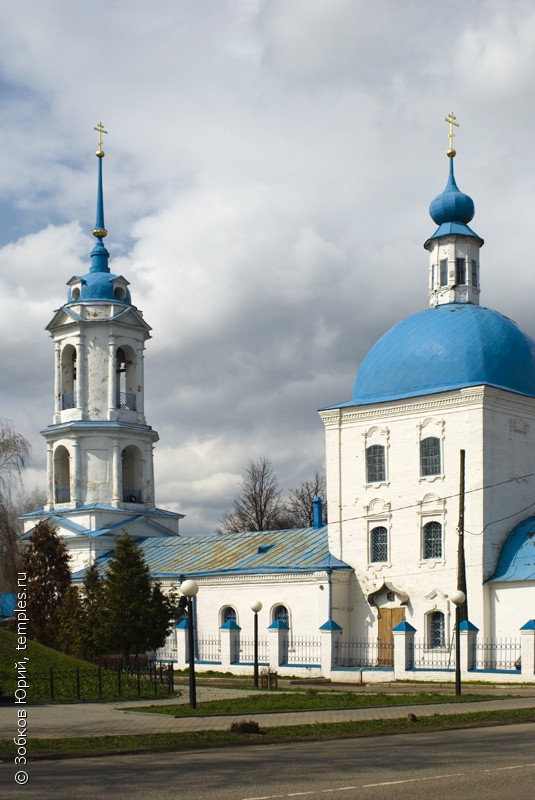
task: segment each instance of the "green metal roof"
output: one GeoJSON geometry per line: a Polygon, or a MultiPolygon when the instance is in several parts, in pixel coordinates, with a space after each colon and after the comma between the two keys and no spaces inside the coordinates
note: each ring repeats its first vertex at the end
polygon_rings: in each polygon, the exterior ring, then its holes
{"type": "MultiPolygon", "coordinates": [[[[265,574],[299,572],[313,572],[319,570],[350,570],[350,566],[331,555],[328,546],[327,525],[320,528],[311,528],[213,535],[202,537],[151,538],[139,542],[152,576],[157,579],[181,578],[187,576],[214,576],[226,574],[265,574]]],[[[114,551],[110,551],[96,561],[101,571],[105,573],[107,564],[114,551]]],[[[80,581],[83,577],[84,571],[75,574],[74,579],[80,581]]]]}

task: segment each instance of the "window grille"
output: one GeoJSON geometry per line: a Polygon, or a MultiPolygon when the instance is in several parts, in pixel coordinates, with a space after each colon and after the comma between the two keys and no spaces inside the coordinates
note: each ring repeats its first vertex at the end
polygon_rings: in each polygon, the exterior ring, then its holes
{"type": "Polygon", "coordinates": [[[371,562],[384,562],[388,561],[388,533],[386,527],[376,527],[371,532],[371,562]]]}
{"type": "Polygon", "coordinates": [[[289,616],[288,609],[283,605],[279,605],[275,607],[273,614],[273,622],[282,622],[289,626],[289,616]]]}
{"type": "Polygon", "coordinates": [[[385,458],[385,448],[380,445],[372,445],[366,449],[366,462],[367,482],[370,483],[378,482],[386,480],[385,458]]]}
{"type": "Polygon", "coordinates": [[[235,609],[231,607],[224,607],[222,615],[222,624],[229,622],[237,623],[237,617],[235,609]]]}
{"type": "Polygon", "coordinates": [[[70,409],[72,408],[76,408],[76,404],[77,400],[76,395],[76,390],[71,392],[63,392],[61,396],[62,404],[62,410],[70,409]]]}
{"type": "Polygon", "coordinates": [[[429,646],[432,648],[443,648],[446,646],[445,637],[445,621],[444,614],[439,611],[435,611],[430,615],[429,622],[429,646]]]}
{"type": "Polygon", "coordinates": [[[437,475],[441,475],[441,464],[440,441],[437,437],[428,437],[420,441],[420,473],[422,477],[437,475]]]}
{"type": "Polygon", "coordinates": [[[426,524],[423,529],[424,539],[424,559],[431,559],[442,558],[442,526],[439,522],[433,521],[426,524]]]}

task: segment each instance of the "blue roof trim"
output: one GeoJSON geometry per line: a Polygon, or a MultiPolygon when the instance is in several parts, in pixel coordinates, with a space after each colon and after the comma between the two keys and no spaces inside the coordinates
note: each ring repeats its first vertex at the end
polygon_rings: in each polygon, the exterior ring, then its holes
{"type": "Polygon", "coordinates": [[[403,620],[394,627],[392,629],[393,632],[404,632],[415,633],[417,629],[405,620],[403,620]]]}
{"type": "Polygon", "coordinates": [[[485,583],[494,582],[535,581],[535,516],[531,516],[516,525],[510,532],[502,546],[495,572],[485,583]]]}
{"type": "Polygon", "coordinates": [[[275,620],[272,624],[268,626],[268,630],[272,629],[289,630],[289,626],[288,623],[282,620],[275,620]]]}
{"type": "Polygon", "coordinates": [[[535,619],[531,619],[523,625],[520,629],[522,632],[522,630],[531,631],[535,631],[535,619]]]}
{"type": "Polygon", "coordinates": [[[227,621],[220,626],[220,630],[241,630],[240,626],[237,624],[235,620],[229,619],[227,621]]]}
{"type": "MultiPolygon", "coordinates": [[[[68,514],[71,518],[73,514],[83,513],[89,510],[106,510],[118,513],[129,513],[124,509],[102,503],[92,503],[74,507],[60,512],[46,512],[43,510],[36,510],[19,516],[24,519],[45,514],[48,516],[56,516],[63,519],[65,524],[70,524],[74,527],[76,526],[85,531],[86,529],[71,522],[69,523],[63,515],[68,514]]],[[[150,517],[157,516],[177,518],[183,519],[185,515],[177,512],[172,512],[164,509],[154,508],[150,510],[144,510],[143,515],[150,517]]],[[[139,504],[141,507],[145,504],[139,504]]],[[[168,535],[177,535],[171,533],[168,535]]]]}
{"type": "Polygon", "coordinates": [[[467,620],[462,620],[459,625],[459,631],[462,632],[477,632],[480,630],[474,624],[467,620]]]}
{"type": "Polygon", "coordinates": [[[424,246],[426,249],[430,241],[444,236],[455,235],[461,235],[473,238],[475,238],[481,246],[484,244],[484,240],[467,225],[463,223],[455,222],[446,222],[441,224],[435,232],[426,242],[424,246]]]}
{"type": "Polygon", "coordinates": [[[328,631],[338,631],[336,632],[342,631],[342,627],[332,619],[328,619],[324,624],[320,626],[319,630],[328,631]]]}
{"type": "Polygon", "coordinates": [[[151,426],[119,421],[97,421],[91,422],[79,420],[71,420],[73,421],[49,425],[45,428],[41,429],[40,433],[43,435],[50,431],[57,432],[63,430],[92,430],[96,429],[119,430],[133,430],[141,432],[151,432],[157,436],[157,433],[151,426]]]}

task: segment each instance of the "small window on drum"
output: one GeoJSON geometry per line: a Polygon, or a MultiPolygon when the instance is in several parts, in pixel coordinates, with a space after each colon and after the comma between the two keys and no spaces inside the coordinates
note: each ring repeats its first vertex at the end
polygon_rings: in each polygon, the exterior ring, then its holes
{"type": "Polygon", "coordinates": [[[78,287],[74,287],[71,292],[71,296],[73,300],[78,300],[80,297],[80,288],[78,287]]]}
{"type": "Polygon", "coordinates": [[[116,286],[114,289],[114,296],[119,300],[124,300],[126,296],[126,292],[123,286],[116,286]]]}

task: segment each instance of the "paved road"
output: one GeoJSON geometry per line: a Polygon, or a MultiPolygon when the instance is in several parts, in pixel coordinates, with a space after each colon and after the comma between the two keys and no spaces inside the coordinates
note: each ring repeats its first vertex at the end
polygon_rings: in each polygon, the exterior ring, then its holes
{"type": "Polygon", "coordinates": [[[234,748],[205,751],[36,762],[28,766],[29,783],[23,787],[14,785],[12,764],[0,765],[1,800],[93,800],[103,798],[118,800],[175,800],[186,797],[190,800],[323,800],[331,796],[343,800],[440,800],[483,798],[487,800],[533,800],[535,783],[535,725],[516,725],[505,727],[332,741],[234,748]]]}

